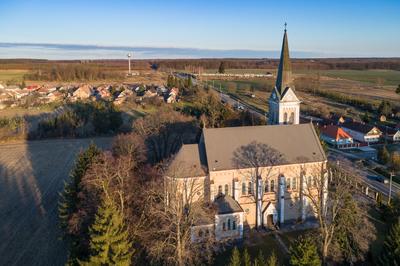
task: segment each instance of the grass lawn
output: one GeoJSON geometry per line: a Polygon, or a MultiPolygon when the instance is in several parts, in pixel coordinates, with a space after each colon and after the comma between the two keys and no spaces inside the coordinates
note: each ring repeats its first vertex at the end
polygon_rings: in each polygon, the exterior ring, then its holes
{"type": "Polygon", "coordinates": [[[28,70],[7,70],[1,69],[0,72],[0,82],[2,83],[6,83],[7,81],[11,81],[11,80],[19,82],[22,82],[23,78],[23,77],[27,72],[28,74],[28,70]]]}

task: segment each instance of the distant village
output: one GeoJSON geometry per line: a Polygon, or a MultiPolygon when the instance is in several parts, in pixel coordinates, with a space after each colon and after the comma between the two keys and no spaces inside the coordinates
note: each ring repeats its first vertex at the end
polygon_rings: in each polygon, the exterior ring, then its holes
{"type": "Polygon", "coordinates": [[[168,103],[173,103],[179,100],[179,89],[175,87],[169,88],[163,86],[153,85],[148,86],[139,84],[105,85],[98,86],[96,87],[88,84],[84,84],[77,86],[59,86],[59,87],[44,85],[30,85],[22,88],[17,85],[13,85],[5,86],[0,84],[0,110],[8,107],[27,106],[33,106],[41,104],[60,102],[74,102],[80,100],[91,100],[89,101],[104,100],[111,101],[116,105],[120,105],[126,101],[131,96],[135,96],[135,102],[140,103],[147,98],[157,98],[168,103]]]}

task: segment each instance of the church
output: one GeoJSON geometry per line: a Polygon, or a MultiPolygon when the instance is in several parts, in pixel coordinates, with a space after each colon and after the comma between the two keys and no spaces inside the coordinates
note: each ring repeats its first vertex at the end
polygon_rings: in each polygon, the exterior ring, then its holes
{"type": "Polygon", "coordinates": [[[212,203],[215,207],[215,216],[211,219],[206,219],[201,223],[193,225],[192,240],[198,239],[206,232],[212,232],[217,241],[234,240],[242,239],[245,232],[250,229],[257,228],[276,230],[286,224],[303,222],[316,216],[309,199],[304,195],[305,187],[314,186],[319,176],[325,174],[327,159],[321,146],[319,138],[312,124],[300,124],[300,101],[296,95],[293,83],[287,33],[285,28],[276,83],[268,101],[269,105],[268,125],[219,128],[204,128],[198,144],[184,144],[174,157],[165,176],[166,182],[175,182],[186,198],[192,201],[204,201],[212,203]]]}

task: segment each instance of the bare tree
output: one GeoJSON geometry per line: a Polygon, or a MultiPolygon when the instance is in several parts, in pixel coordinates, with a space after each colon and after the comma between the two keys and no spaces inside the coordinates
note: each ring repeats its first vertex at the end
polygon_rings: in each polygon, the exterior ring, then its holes
{"type": "Polygon", "coordinates": [[[173,153],[177,152],[183,142],[189,142],[194,140],[196,136],[198,128],[196,126],[193,119],[165,107],[166,108],[160,108],[156,113],[150,114],[143,118],[138,119],[133,123],[134,131],[145,140],[148,152],[148,157],[154,162],[158,162],[169,157],[173,153]]]}
{"type": "MultiPolygon", "coordinates": [[[[358,181],[356,177],[346,174],[334,166],[328,169],[322,165],[317,165],[308,168],[304,168],[302,174],[302,184],[301,188],[303,197],[305,197],[309,206],[308,210],[312,212],[317,219],[319,224],[319,232],[318,236],[321,244],[321,252],[324,264],[326,263],[329,255],[331,255],[334,244],[337,247],[341,245],[338,241],[341,233],[346,232],[346,237],[352,237],[352,248],[358,249],[350,255],[357,253],[358,258],[362,258],[362,254],[368,250],[368,245],[373,238],[373,228],[366,218],[366,214],[359,207],[358,203],[354,201],[353,196],[356,192],[353,185],[358,181]],[[356,230],[363,228],[368,230],[356,230]]],[[[339,251],[349,252],[350,245],[342,250],[335,249],[339,251]]],[[[342,237],[341,241],[346,240],[342,237]]]]}
{"type": "Polygon", "coordinates": [[[249,173],[256,188],[255,198],[256,204],[256,224],[257,230],[261,225],[261,213],[262,193],[260,193],[260,179],[261,181],[263,176],[269,177],[272,171],[274,166],[286,163],[284,156],[280,152],[266,144],[254,141],[249,144],[242,146],[235,150],[233,156],[232,161],[236,168],[249,173]]]}
{"type": "Polygon", "coordinates": [[[198,197],[204,193],[204,188],[196,178],[181,178],[180,175],[172,175],[172,177],[166,179],[162,187],[161,182],[157,181],[151,184],[147,189],[147,198],[146,202],[147,216],[147,225],[144,229],[143,234],[143,242],[149,254],[153,260],[163,262],[169,265],[192,265],[211,260],[212,250],[214,246],[214,238],[211,230],[203,234],[200,241],[194,241],[193,236],[193,226],[206,221],[213,225],[214,212],[213,207],[201,198],[198,197]]]}

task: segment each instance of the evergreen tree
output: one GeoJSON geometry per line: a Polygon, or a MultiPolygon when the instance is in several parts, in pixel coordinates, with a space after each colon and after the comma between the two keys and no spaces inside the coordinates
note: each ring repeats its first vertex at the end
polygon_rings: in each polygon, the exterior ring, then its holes
{"type": "Polygon", "coordinates": [[[380,264],[385,266],[388,265],[392,265],[396,266],[400,265],[400,220],[398,220],[392,227],[384,243],[384,245],[380,259],[380,264]]]}
{"type": "Polygon", "coordinates": [[[220,74],[224,74],[225,72],[225,63],[222,61],[220,64],[218,71],[220,74]]]}
{"type": "Polygon", "coordinates": [[[394,171],[400,171],[400,153],[396,151],[395,151],[391,154],[390,159],[390,168],[394,171]]]}
{"type": "Polygon", "coordinates": [[[382,101],[378,108],[379,115],[380,114],[382,114],[386,116],[386,117],[390,115],[392,112],[392,110],[390,102],[383,100],[385,101],[382,101]]]}
{"type": "Polygon", "coordinates": [[[317,247],[314,242],[310,237],[301,237],[291,246],[290,251],[290,265],[297,266],[317,266],[321,265],[321,261],[319,256],[318,254],[317,247]]]}
{"type": "Polygon", "coordinates": [[[90,255],[88,261],[80,262],[81,265],[131,265],[132,255],[133,255],[132,244],[129,240],[127,231],[123,221],[123,215],[114,202],[110,198],[105,197],[97,212],[94,223],[89,229],[90,239],[90,255]]]}
{"type": "Polygon", "coordinates": [[[399,94],[400,94],[400,83],[396,89],[396,93],[399,94]]]}
{"type": "Polygon", "coordinates": [[[278,260],[274,251],[273,251],[271,255],[268,258],[265,264],[267,266],[277,266],[278,264],[278,260]]]}
{"type": "Polygon", "coordinates": [[[189,89],[192,88],[192,84],[193,85],[191,76],[188,76],[186,83],[186,87],[189,89]]]}
{"type": "Polygon", "coordinates": [[[246,247],[243,254],[243,265],[246,266],[251,266],[251,259],[247,249],[246,247]]]}
{"type": "Polygon", "coordinates": [[[82,178],[87,170],[90,166],[96,156],[100,154],[100,150],[93,144],[90,144],[88,148],[83,152],[79,154],[76,160],[75,165],[71,172],[69,180],[64,182],[64,190],[60,194],[60,198],[58,204],[58,209],[60,226],[64,231],[65,234],[68,234],[67,230],[68,224],[69,219],[73,213],[77,211],[78,199],[78,194],[80,191],[80,183],[82,178]]]}
{"type": "Polygon", "coordinates": [[[384,146],[378,150],[378,161],[382,164],[387,164],[390,160],[390,155],[386,147],[387,146],[384,146]]]}
{"type": "Polygon", "coordinates": [[[265,260],[262,250],[260,249],[256,258],[254,262],[254,266],[264,266],[265,264],[265,260]]]}
{"type": "Polygon", "coordinates": [[[361,118],[364,123],[369,123],[370,121],[370,116],[368,112],[365,112],[363,116],[361,118]]]}
{"type": "Polygon", "coordinates": [[[241,264],[240,257],[240,253],[237,247],[235,246],[232,253],[229,266],[240,266],[241,264]]]}

